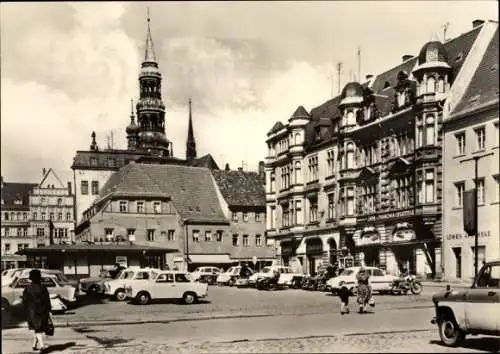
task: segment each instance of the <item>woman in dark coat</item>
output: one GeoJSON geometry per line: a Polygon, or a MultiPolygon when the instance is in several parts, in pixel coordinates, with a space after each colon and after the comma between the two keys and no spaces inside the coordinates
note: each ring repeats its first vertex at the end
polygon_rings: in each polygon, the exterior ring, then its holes
{"type": "Polygon", "coordinates": [[[357,285],[358,295],[359,313],[366,312],[366,307],[370,299],[371,295],[371,289],[369,279],[369,274],[367,270],[363,267],[361,267],[357,275],[357,285]]]}
{"type": "Polygon", "coordinates": [[[46,348],[43,341],[43,335],[48,326],[51,308],[51,305],[49,293],[46,287],[41,284],[41,275],[40,270],[35,269],[30,271],[29,278],[31,280],[31,284],[26,287],[23,293],[22,298],[23,304],[26,310],[29,329],[34,331],[34,335],[33,350],[37,350],[37,345],[40,344],[40,351],[42,351],[46,348]]]}

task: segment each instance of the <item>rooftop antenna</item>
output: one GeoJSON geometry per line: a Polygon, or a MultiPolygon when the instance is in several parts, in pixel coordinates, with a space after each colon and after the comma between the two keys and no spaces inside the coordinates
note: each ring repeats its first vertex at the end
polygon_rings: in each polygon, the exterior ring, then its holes
{"type": "Polygon", "coordinates": [[[338,84],[338,94],[340,94],[341,80],[341,76],[342,62],[338,62],[337,64],[337,68],[338,84]]]}
{"type": "Polygon", "coordinates": [[[446,40],[446,35],[448,28],[450,24],[451,23],[447,22],[443,25],[442,24],[443,32],[443,42],[446,42],[447,38],[446,40]]]}

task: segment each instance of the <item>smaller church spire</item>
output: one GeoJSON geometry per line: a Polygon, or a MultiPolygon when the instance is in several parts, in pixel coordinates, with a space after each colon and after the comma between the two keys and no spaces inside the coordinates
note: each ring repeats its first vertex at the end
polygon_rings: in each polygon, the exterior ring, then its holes
{"type": "Polygon", "coordinates": [[[150,15],[150,10],[148,5],[147,10],[147,33],[145,49],[145,53],[144,62],[152,62],[156,63],[156,57],[154,49],[154,45],[151,33],[150,20],[151,22],[150,15]]]}
{"type": "Polygon", "coordinates": [[[190,98],[189,100],[189,115],[188,130],[188,134],[186,148],[186,158],[189,162],[190,161],[194,160],[197,156],[196,149],[196,145],[194,137],[194,133],[192,119],[192,102],[190,98]]]}
{"type": "Polygon", "coordinates": [[[131,103],[131,110],[130,117],[132,122],[133,122],[135,117],[134,112],[133,99],[132,97],[130,101],[131,103]]]}

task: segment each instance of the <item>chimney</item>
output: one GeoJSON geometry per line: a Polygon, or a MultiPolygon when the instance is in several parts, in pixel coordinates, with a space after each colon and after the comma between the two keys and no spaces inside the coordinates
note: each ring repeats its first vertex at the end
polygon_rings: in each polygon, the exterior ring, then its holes
{"type": "Polygon", "coordinates": [[[226,171],[230,171],[230,167],[229,163],[226,163],[225,165],[225,169],[226,171]]]}
{"type": "Polygon", "coordinates": [[[242,167],[238,167],[238,171],[241,172],[243,171],[243,168],[242,167]]]}
{"type": "Polygon", "coordinates": [[[367,74],[365,77],[366,80],[371,80],[369,79],[373,78],[374,75],[370,74],[367,74]]]}
{"type": "Polygon", "coordinates": [[[403,55],[402,57],[402,61],[405,62],[410,59],[413,58],[413,55],[403,55]]]}
{"type": "Polygon", "coordinates": [[[68,195],[72,196],[70,195],[72,195],[72,184],[71,182],[67,182],[68,195]]]}
{"type": "Polygon", "coordinates": [[[484,22],[486,21],[477,19],[472,22],[473,28],[475,28],[484,24],[484,22]]]}
{"type": "Polygon", "coordinates": [[[42,170],[42,176],[45,176],[46,172],[46,170],[44,167],[42,170]]]}

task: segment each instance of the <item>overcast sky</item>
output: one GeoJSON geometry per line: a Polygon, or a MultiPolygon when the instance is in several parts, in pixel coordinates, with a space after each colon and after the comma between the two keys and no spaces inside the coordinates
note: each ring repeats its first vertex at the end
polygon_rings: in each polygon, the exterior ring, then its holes
{"type": "Polygon", "coordinates": [[[1,3],[1,173],[6,181],[40,182],[42,168],[53,167],[63,181],[73,179],[70,168],[75,151],[89,149],[91,130],[96,131],[101,149],[107,146],[106,135],[114,131],[114,147],[126,148],[125,128],[129,121],[130,99],[138,96],[138,72],[143,55],[146,30],[146,6],[150,5],[152,32],[163,81],[163,99],[167,107],[166,120],[166,135],[174,144],[174,156],[184,158],[187,130],[187,100],[192,97],[195,135],[198,155],[212,154],[222,169],[226,161],[235,169],[245,161],[251,169],[266,156],[266,134],[277,120],[286,121],[298,105],[304,105],[308,111],[331,97],[332,81],[337,92],[336,62],[343,62],[341,86],[357,73],[356,47],[361,48],[361,76],[383,71],[399,63],[403,54],[416,55],[424,43],[436,37],[443,40],[442,25],[449,21],[447,39],[471,30],[473,19],[498,19],[497,1],[407,1],[295,2],[246,2],[34,3],[1,3]]]}

